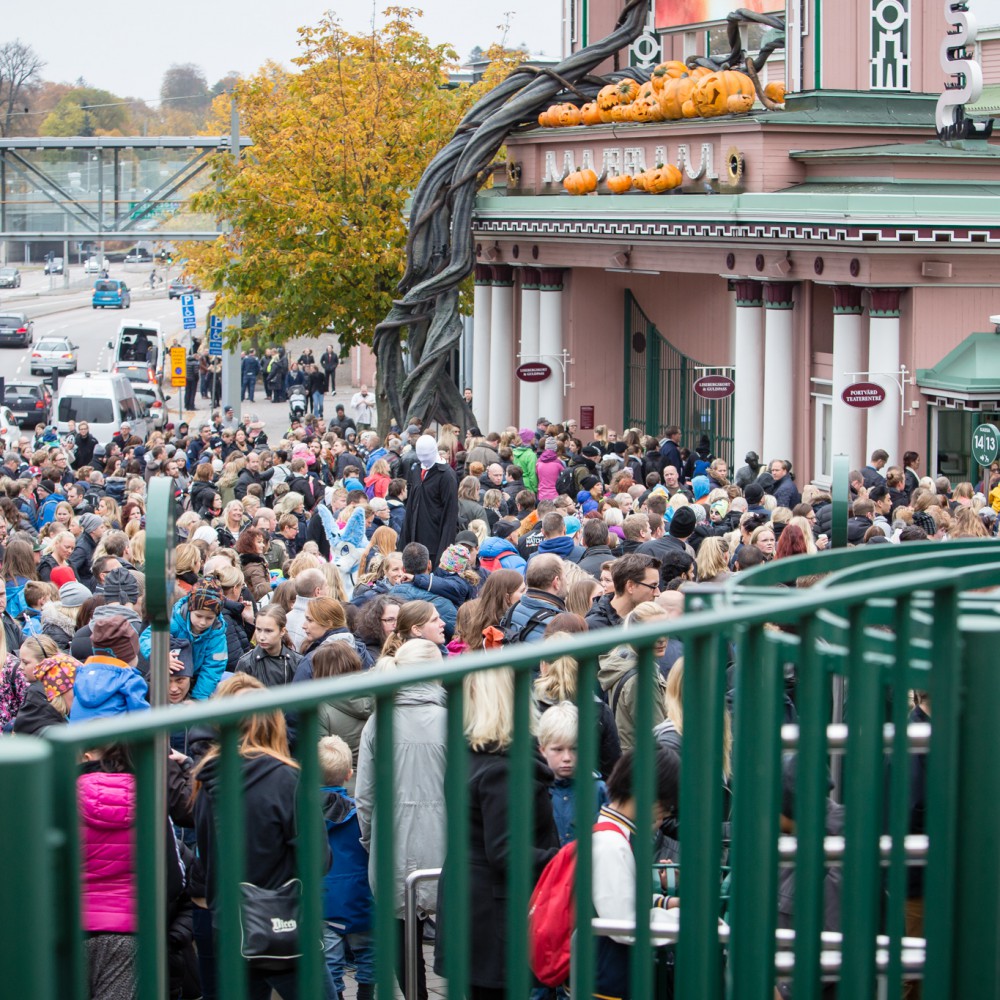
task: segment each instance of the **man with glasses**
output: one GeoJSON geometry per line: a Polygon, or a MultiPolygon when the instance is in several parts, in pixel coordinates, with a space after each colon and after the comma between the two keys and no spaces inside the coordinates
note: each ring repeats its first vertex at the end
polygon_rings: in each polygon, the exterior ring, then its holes
{"type": "Polygon", "coordinates": [[[611,565],[611,574],[614,587],[614,596],[601,596],[585,618],[590,629],[620,626],[627,615],[639,604],[655,600],[660,591],[660,562],[647,554],[632,553],[614,560],[611,565]]]}
{"type": "MultiPolygon", "coordinates": [[[[551,553],[534,554],[527,565],[525,584],[527,588],[519,600],[506,615],[501,627],[510,638],[522,642],[537,642],[542,640],[547,621],[565,610],[563,595],[565,587],[564,577],[565,565],[561,557],[551,553]]],[[[545,516],[557,518],[562,522],[562,516],[554,513],[545,516]]]]}

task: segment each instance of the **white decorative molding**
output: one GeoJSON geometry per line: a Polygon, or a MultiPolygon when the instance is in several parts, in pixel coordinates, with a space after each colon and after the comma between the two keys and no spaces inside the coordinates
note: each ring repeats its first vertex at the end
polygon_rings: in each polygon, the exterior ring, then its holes
{"type": "Polygon", "coordinates": [[[910,87],[910,19],[909,0],[872,0],[871,13],[871,64],[870,85],[872,90],[908,91],[910,87]]]}
{"type": "Polygon", "coordinates": [[[951,28],[941,44],[940,57],[942,68],[951,78],[937,102],[935,118],[939,136],[948,137],[951,132],[960,128],[964,117],[963,109],[965,104],[975,102],[982,94],[983,80],[981,67],[974,56],[978,27],[975,17],[967,11],[967,3],[944,0],[944,15],[951,28]]]}

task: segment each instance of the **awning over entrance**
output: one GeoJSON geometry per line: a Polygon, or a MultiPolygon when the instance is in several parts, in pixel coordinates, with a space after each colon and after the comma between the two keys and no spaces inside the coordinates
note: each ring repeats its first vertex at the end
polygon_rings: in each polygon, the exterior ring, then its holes
{"type": "Polygon", "coordinates": [[[932,368],[918,369],[916,373],[916,383],[923,394],[937,400],[939,405],[947,406],[949,401],[961,401],[981,403],[1000,400],[1000,334],[989,332],[976,332],[971,334],[932,368]]]}

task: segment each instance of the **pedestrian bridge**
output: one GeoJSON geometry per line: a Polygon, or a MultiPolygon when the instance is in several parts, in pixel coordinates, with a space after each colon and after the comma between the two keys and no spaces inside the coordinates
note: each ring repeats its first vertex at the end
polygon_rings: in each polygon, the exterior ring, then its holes
{"type": "MultiPolygon", "coordinates": [[[[990,540],[840,550],[766,565],[734,579],[724,590],[692,594],[689,611],[670,630],[685,645],[684,736],[680,806],[680,927],[651,926],[647,907],[654,866],[651,840],[636,838],[638,914],[632,923],[632,996],[657,996],[652,955],[662,945],[674,951],[676,996],[690,1000],[774,1000],[776,983],[790,982],[797,1000],[815,1000],[832,979],[841,998],[899,997],[905,978],[921,977],[926,997],[998,997],[1000,770],[997,591],[1000,582],[1000,546],[990,540]],[[726,705],[731,695],[734,728],[731,844],[723,844],[722,748],[726,705]],[[925,928],[922,938],[903,935],[909,867],[926,866],[925,928]],[[927,754],[927,831],[913,836],[909,822],[911,762],[927,754]],[[797,754],[794,836],[781,833],[782,754],[797,754]],[[778,877],[787,865],[795,865],[795,907],[791,928],[778,928],[778,877]],[[824,929],[824,875],[840,870],[841,926],[824,929]],[[911,688],[931,692],[933,727],[907,726],[911,688]],[[826,795],[842,802],[846,821],[841,836],[826,835],[826,795]],[[785,723],[785,689],[793,690],[798,722],[785,723]],[[723,892],[723,858],[732,890],[723,892]]],[[[449,755],[446,782],[450,913],[466,913],[468,820],[462,682],[473,672],[507,665],[515,672],[515,738],[510,754],[512,788],[531,787],[531,677],[542,649],[528,646],[460,657],[397,674],[353,675],[214,702],[61,728],[45,740],[17,738],[0,743],[0,785],[4,790],[0,851],[7,862],[0,900],[8,919],[0,943],[8,996],[48,1000],[85,998],[85,954],[80,927],[75,782],[80,751],[112,741],[128,742],[137,764],[139,846],[145,859],[158,857],[164,834],[163,743],[168,733],[200,722],[217,725],[221,743],[218,951],[221,1000],[246,997],[237,918],[243,865],[243,814],[237,750],[238,721],[254,711],[279,708],[299,713],[299,747],[315,745],[319,704],[360,692],[374,696],[377,708],[377,812],[389,816],[393,801],[391,704],[404,684],[439,679],[447,691],[449,755]]],[[[568,653],[579,661],[580,769],[593,770],[597,759],[595,689],[599,656],[626,637],[639,654],[639,686],[653,692],[655,625],[624,632],[606,630],[543,646],[547,660],[568,653]]],[[[513,795],[509,812],[507,991],[512,998],[529,996],[527,913],[533,878],[530,859],[531,797],[513,795]]],[[[154,627],[153,698],[163,698],[173,516],[169,497],[154,478],[150,488],[148,592],[154,627]]],[[[306,891],[300,918],[304,940],[320,941],[319,861],[324,845],[318,815],[320,782],[316,754],[302,752],[298,863],[306,891]]],[[[143,863],[139,872],[139,997],[165,997],[165,891],[157,866],[143,863]]],[[[596,935],[624,929],[591,921],[591,836],[579,841],[576,902],[575,997],[592,996],[596,935]]],[[[391,893],[376,894],[377,981],[380,997],[393,996],[396,937],[391,893]]],[[[463,996],[469,981],[468,941],[478,928],[449,919],[445,970],[450,996],[463,996]]],[[[636,748],[637,815],[652,815],[653,740],[636,748]]],[[[377,884],[393,883],[393,824],[380,824],[374,846],[377,884]]],[[[317,996],[322,952],[317,945],[299,965],[301,996],[317,996]]],[[[652,730],[652,699],[641,696],[636,705],[637,732],[652,730]]],[[[577,830],[590,831],[590,802],[578,795],[577,830]]]]}

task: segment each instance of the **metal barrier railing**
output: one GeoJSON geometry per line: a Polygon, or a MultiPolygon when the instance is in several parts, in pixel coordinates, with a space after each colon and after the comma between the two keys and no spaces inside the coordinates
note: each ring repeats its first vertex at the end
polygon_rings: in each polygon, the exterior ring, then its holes
{"type": "MultiPolygon", "coordinates": [[[[826,977],[836,975],[841,997],[874,998],[879,976],[893,997],[920,965],[903,928],[907,864],[919,860],[909,829],[909,689],[930,690],[934,713],[929,751],[924,988],[927,996],[986,996],[1000,993],[995,962],[1000,861],[993,839],[1000,825],[999,728],[1000,669],[993,668],[1000,621],[978,609],[964,615],[963,592],[1000,585],[1000,548],[961,546],[963,569],[957,572],[951,545],[891,548],[892,574],[873,573],[813,592],[761,590],[671,621],[670,633],[685,643],[684,742],[680,797],[683,917],[677,929],[675,995],[683,1000],[772,1000],[776,974],[792,977],[796,1000],[818,1000],[826,977]],[[777,933],[777,879],[783,853],[779,827],[785,666],[795,668],[796,740],[794,935],[777,933]],[[831,753],[843,762],[842,937],[833,941],[823,923],[823,883],[829,860],[825,814],[831,753]],[[724,711],[733,704],[732,891],[725,934],[718,925],[724,711]],[[830,731],[834,679],[847,685],[846,727],[830,731]]],[[[220,745],[218,896],[218,963],[220,1000],[243,1000],[247,970],[239,951],[238,884],[243,876],[245,814],[237,740],[241,718],[278,708],[298,713],[299,776],[297,865],[305,888],[300,931],[308,941],[322,936],[318,877],[324,846],[319,825],[318,710],[324,702],[366,693],[376,702],[375,812],[391,817],[395,795],[393,708],[397,691],[423,681],[443,684],[447,698],[446,861],[443,971],[450,995],[462,997],[478,971],[471,967],[468,753],[463,733],[464,686],[468,675],[503,666],[514,671],[514,741],[505,758],[511,790],[532,788],[531,677],[541,657],[574,656],[578,664],[579,774],[597,769],[595,690],[599,657],[626,640],[638,654],[636,733],[652,732],[657,623],[628,630],[603,630],[568,640],[467,655],[394,673],[352,675],[223,700],[64,727],[40,741],[19,737],[0,746],[0,782],[8,807],[0,818],[0,852],[19,861],[10,879],[0,882],[0,906],[17,915],[0,939],[9,996],[82,1000],[88,993],[78,885],[80,866],[75,790],[80,751],[116,741],[130,745],[136,763],[138,844],[155,844],[163,828],[163,735],[197,723],[216,726],[220,745]]],[[[531,795],[511,795],[507,826],[505,941],[490,942],[505,952],[506,992],[522,998],[529,990],[527,904],[533,883],[531,795]]],[[[138,868],[138,992],[144,999],[165,996],[165,888],[153,862],[138,868]]],[[[646,922],[653,841],[635,837],[637,917],[631,954],[631,996],[653,997],[652,947],[658,933],[646,922]]],[[[577,798],[576,927],[592,926],[592,804],[581,794],[577,798]]],[[[376,892],[376,979],[380,998],[393,995],[396,940],[393,892],[376,892]]],[[[836,552],[764,568],[754,583],[852,568],[850,555],[836,552]]],[[[653,739],[639,739],[635,759],[636,815],[653,816],[653,739]]],[[[577,934],[573,993],[584,998],[594,993],[596,938],[577,934]]],[[[382,822],[373,838],[375,884],[394,885],[394,823],[382,822]]],[[[301,996],[321,996],[323,953],[309,948],[297,967],[301,996]]],[[[881,567],[863,551],[860,563],[881,567]]]]}
{"type": "Polygon", "coordinates": [[[406,878],[404,884],[404,932],[405,938],[404,963],[406,974],[406,1000],[418,1000],[419,996],[417,988],[419,948],[417,930],[417,886],[423,882],[440,880],[441,868],[421,869],[411,872],[406,878]]]}

